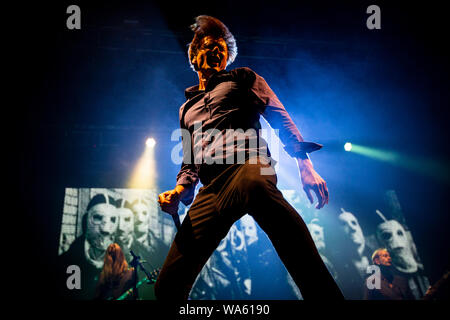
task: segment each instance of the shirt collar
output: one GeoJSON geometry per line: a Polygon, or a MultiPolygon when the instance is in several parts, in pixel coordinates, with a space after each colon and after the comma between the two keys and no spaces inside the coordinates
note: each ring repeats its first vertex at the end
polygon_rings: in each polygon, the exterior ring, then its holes
{"type": "Polygon", "coordinates": [[[222,70],[212,75],[208,81],[206,85],[206,86],[205,90],[200,90],[198,89],[199,85],[192,86],[185,89],[185,96],[188,100],[199,94],[210,90],[216,86],[220,81],[218,81],[221,77],[222,75],[230,73],[228,71],[224,70],[222,70]]]}
{"type": "Polygon", "coordinates": [[[185,95],[186,99],[190,99],[202,92],[205,92],[203,91],[198,89],[198,85],[194,86],[192,86],[187,88],[185,91],[185,95]]]}

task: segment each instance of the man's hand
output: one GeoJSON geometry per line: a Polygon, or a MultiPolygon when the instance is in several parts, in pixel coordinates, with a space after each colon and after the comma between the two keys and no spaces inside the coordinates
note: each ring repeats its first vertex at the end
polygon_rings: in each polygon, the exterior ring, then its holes
{"type": "Polygon", "coordinates": [[[160,205],[162,211],[163,211],[172,215],[178,214],[178,208],[180,200],[181,200],[183,191],[185,190],[183,186],[179,185],[178,185],[172,190],[166,191],[160,194],[159,193],[158,201],[160,205]]]}
{"type": "Polygon", "coordinates": [[[326,183],[317,172],[313,169],[313,165],[309,159],[297,159],[299,167],[301,178],[303,184],[303,188],[311,204],[315,201],[311,193],[311,190],[315,192],[318,200],[317,209],[321,209],[325,204],[328,204],[329,199],[329,195],[326,183]]]}

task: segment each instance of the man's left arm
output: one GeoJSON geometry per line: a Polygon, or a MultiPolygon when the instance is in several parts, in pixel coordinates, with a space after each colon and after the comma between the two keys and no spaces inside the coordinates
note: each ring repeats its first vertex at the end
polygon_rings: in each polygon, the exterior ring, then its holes
{"type": "Polygon", "coordinates": [[[297,161],[304,190],[310,202],[313,203],[314,201],[311,191],[312,191],[316,194],[318,201],[316,208],[320,209],[326,204],[328,204],[329,198],[329,194],[328,190],[327,185],[323,178],[314,170],[313,165],[309,158],[306,159],[302,158],[297,158],[297,161]]]}
{"type": "Polygon", "coordinates": [[[304,190],[310,202],[313,203],[314,201],[311,191],[316,194],[318,201],[316,208],[319,209],[328,203],[329,195],[326,183],[319,174],[315,171],[312,163],[309,158],[308,153],[318,150],[323,146],[312,142],[305,142],[298,129],[282,104],[263,78],[256,74],[256,78],[250,90],[258,97],[264,107],[262,114],[272,128],[278,130],[280,140],[284,145],[284,149],[289,155],[297,160],[297,162],[304,190]]]}

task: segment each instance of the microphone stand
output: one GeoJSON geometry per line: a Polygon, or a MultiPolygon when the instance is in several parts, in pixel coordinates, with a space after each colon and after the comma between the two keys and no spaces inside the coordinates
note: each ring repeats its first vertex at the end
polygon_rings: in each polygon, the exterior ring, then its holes
{"type": "Polygon", "coordinates": [[[130,265],[134,268],[133,273],[133,285],[132,292],[133,300],[137,300],[138,299],[137,282],[138,275],[137,274],[137,268],[140,263],[139,259],[141,258],[139,256],[135,256],[135,255],[131,250],[131,253],[133,257],[132,262],[131,260],[130,265]]]}
{"type": "Polygon", "coordinates": [[[133,299],[136,300],[138,299],[137,282],[138,277],[137,274],[138,267],[143,271],[147,279],[147,283],[151,282],[151,277],[149,273],[142,264],[140,260],[140,256],[138,256],[131,250],[130,249],[131,256],[132,254],[133,259],[130,263],[130,264],[134,269],[134,276],[133,295],[133,299]]]}

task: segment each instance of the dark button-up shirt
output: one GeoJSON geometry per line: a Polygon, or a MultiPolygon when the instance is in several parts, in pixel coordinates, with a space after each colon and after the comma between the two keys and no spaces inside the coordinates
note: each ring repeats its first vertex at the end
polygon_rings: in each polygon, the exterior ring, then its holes
{"type": "Polygon", "coordinates": [[[183,136],[183,148],[184,154],[182,166],[177,176],[177,185],[184,185],[189,191],[182,201],[187,205],[192,202],[194,190],[199,178],[203,184],[211,179],[205,172],[212,172],[205,168],[213,162],[217,164],[230,164],[242,160],[237,154],[244,155],[245,160],[252,154],[271,156],[263,139],[259,137],[261,126],[259,121],[262,114],[273,129],[278,130],[278,134],[286,152],[293,157],[304,157],[306,153],[320,149],[320,145],[304,141],[300,133],[282,104],[263,78],[248,68],[238,68],[230,71],[224,70],[213,75],[208,81],[204,90],[198,90],[198,85],[186,89],[185,93],[187,100],[180,108],[180,126],[189,136],[183,136]]]}
{"type": "Polygon", "coordinates": [[[390,280],[381,273],[380,289],[373,289],[369,290],[366,285],[364,297],[365,300],[413,300],[415,299],[412,293],[409,288],[407,279],[398,275],[394,275],[390,280]]]}

